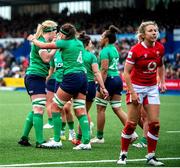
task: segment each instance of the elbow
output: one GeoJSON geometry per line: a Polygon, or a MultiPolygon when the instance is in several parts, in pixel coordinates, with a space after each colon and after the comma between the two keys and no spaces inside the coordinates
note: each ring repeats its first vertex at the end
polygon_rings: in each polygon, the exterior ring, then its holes
{"type": "Polygon", "coordinates": [[[48,58],[44,59],[43,60],[44,63],[49,63],[50,61],[50,59],[48,58]]]}

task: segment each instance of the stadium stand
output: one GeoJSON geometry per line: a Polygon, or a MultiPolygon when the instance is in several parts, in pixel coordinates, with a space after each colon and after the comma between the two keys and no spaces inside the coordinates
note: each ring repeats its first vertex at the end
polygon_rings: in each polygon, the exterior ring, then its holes
{"type": "MultiPolygon", "coordinates": [[[[155,10],[139,10],[135,8],[122,8],[102,9],[90,14],[82,12],[67,14],[67,11],[65,10],[60,13],[38,13],[33,15],[29,14],[18,15],[13,15],[11,20],[0,18],[0,39],[13,38],[19,38],[26,39],[27,35],[34,32],[34,31],[37,26],[37,24],[48,18],[57,21],[61,25],[66,22],[70,22],[76,25],[78,31],[86,30],[87,33],[93,35],[101,34],[110,24],[113,24],[120,28],[121,34],[135,34],[137,26],[142,20],[154,20],[160,25],[160,32],[166,35],[160,39],[162,43],[164,43],[166,50],[165,58],[166,72],[166,79],[180,79],[180,51],[172,49],[172,39],[173,29],[180,28],[179,18],[180,16],[175,14],[179,13],[178,12],[178,8],[176,3],[169,3],[168,9],[163,6],[161,2],[156,6],[155,10]]],[[[21,42],[6,42],[6,46],[0,45],[0,77],[23,77],[25,70],[28,65],[28,61],[30,49],[30,45],[28,41],[24,40],[21,42]]],[[[116,45],[118,50],[120,54],[120,59],[119,70],[123,72],[123,66],[127,53],[131,46],[135,43],[136,39],[129,39],[125,37],[117,41],[116,45]]],[[[96,55],[98,54],[99,48],[97,41],[94,41],[96,55]]]]}

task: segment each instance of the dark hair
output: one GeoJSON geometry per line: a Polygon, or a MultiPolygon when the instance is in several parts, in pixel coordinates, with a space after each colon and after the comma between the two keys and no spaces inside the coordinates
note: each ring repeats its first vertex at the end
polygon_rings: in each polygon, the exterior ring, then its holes
{"type": "Polygon", "coordinates": [[[116,35],[115,34],[120,31],[118,28],[113,25],[109,26],[109,29],[105,31],[105,37],[109,39],[109,43],[112,44],[116,41],[116,35]]]}
{"type": "Polygon", "coordinates": [[[69,23],[65,23],[67,24],[63,24],[60,29],[60,32],[66,35],[66,39],[71,39],[75,37],[76,33],[76,28],[74,27],[75,26],[69,23]]]}
{"type": "Polygon", "coordinates": [[[82,31],[79,35],[78,39],[83,42],[84,46],[86,47],[89,43],[89,42],[91,39],[89,35],[87,35],[85,31],[82,31]]]}

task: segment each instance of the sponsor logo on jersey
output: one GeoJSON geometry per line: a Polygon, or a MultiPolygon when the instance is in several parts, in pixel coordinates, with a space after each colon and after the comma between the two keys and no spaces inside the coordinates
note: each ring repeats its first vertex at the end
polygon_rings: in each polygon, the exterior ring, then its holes
{"type": "Polygon", "coordinates": [[[151,71],[155,70],[157,66],[157,63],[155,62],[150,62],[148,65],[148,70],[151,71]]]}
{"type": "Polygon", "coordinates": [[[155,62],[150,62],[147,67],[148,70],[143,72],[143,73],[150,74],[156,73],[157,63],[155,62]]]}

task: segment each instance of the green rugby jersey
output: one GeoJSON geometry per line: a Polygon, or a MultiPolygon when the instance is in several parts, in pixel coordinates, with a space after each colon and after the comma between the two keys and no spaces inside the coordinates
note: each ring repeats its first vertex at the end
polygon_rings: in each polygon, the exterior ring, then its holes
{"type": "Polygon", "coordinates": [[[62,82],[63,74],[63,62],[62,60],[60,51],[59,50],[57,51],[56,52],[54,56],[52,60],[51,58],[50,64],[50,68],[51,67],[55,68],[55,72],[51,75],[50,79],[56,79],[56,81],[61,82],[62,82]]]}
{"type": "Polygon", "coordinates": [[[97,59],[95,55],[90,52],[86,50],[85,51],[83,57],[85,67],[87,71],[87,76],[88,82],[93,81],[94,81],[94,74],[92,70],[92,64],[98,64],[97,61],[97,59]]]}
{"type": "MultiPolygon", "coordinates": [[[[109,60],[109,65],[107,73],[107,76],[119,76],[118,67],[119,58],[119,54],[116,48],[113,44],[109,44],[103,48],[100,53],[100,65],[101,63],[101,61],[104,60],[109,60]]],[[[99,66],[101,67],[101,65],[99,66]]]]}
{"type": "MultiPolygon", "coordinates": [[[[29,66],[26,71],[26,74],[33,74],[38,75],[44,77],[48,76],[49,67],[50,67],[49,63],[47,63],[43,62],[43,61],[40,56],[39,54],[39,50],[41,50],[41,49],[33,44],[31,48],[30,58],[30,62],[29,66]]],[[[42,42],[46,42],[44,38],[42,37],[41,36],[38,40],[42,42]]]]}
{"type": "Polygon", "coordinates": [[[57,40],[56,43],[57,48],[60,48],[61,50],[61,54],[63,62],[63,70],[64,75],[71,73],[85,72],[86,70],[83,63],[83,53],[85,49],[84,48],[83,43],[79,40],[75,38],[74,39],[66,40],[57,40]]]}

